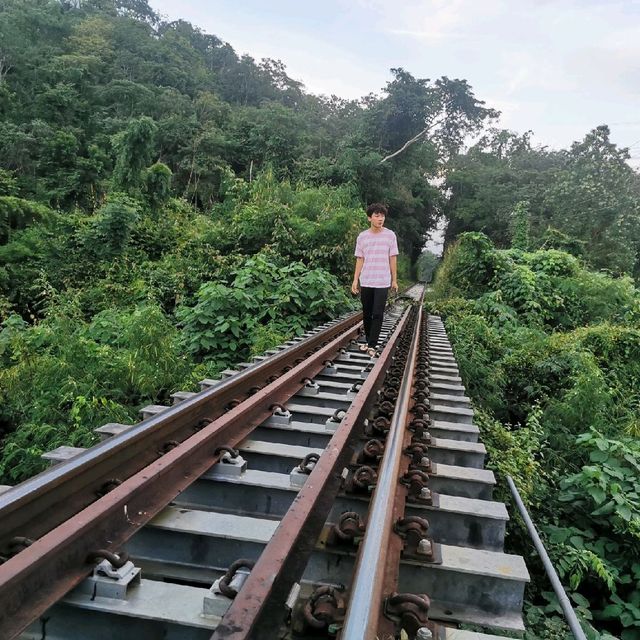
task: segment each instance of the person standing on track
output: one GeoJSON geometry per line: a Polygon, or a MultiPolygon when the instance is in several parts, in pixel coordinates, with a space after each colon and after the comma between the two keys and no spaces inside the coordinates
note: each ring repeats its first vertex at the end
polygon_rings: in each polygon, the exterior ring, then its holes
{"type": "Polygon", "coordinates": [[[380,203],[373,203],[367,207],[366,211],[370,227],[358,235],[355,251],[356,263],[351,291],[355,295],[360,293],[363,311],[363,321],[366,339],[366,343],[360,346],[360,351],[365,351],[373,358],[376,354],[376,348],[381,328],[384,310],[390,288],[397,293],[397,260],[398,250],[396,234],[383,226],[388,212],[387,207],[380,203]]]}

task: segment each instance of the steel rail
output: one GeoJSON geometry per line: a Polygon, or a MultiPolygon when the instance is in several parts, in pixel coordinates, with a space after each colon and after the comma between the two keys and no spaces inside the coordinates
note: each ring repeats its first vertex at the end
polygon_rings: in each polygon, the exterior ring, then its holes
{"type": "Polygon", "coordinates": [[[371,502],[364,539],[359,551],[351,587],[351,595],[340,637],[350,640],[369,640],[376,637],[383,608],[383,595],[387,565],[387,554],[391,541],[396,505],[396,495],[407,434],[406,423],[411,401],[411,391],[413,383],[416,357],[421,326],[422,308],[420,304],[417,314],[417,320],[404,374],[398,394],[398,399],[386,441],[384,454],[378,470],[378,479],[371,502]]]}
{"type": "Polygon", "coordinates": [[[313,351],[353,327],[360,321],[361,313],[355,313],[337,322],[323,331],[254,365],[185,401],[133,426],[67,461],[62,462],[0,495],[0,556],[14,536],[37,539],[95,501],[103,485],[115,479],[123,481],[153,462],[166,443],[182,442],[193,435],[195,427],[204,419],[215,419],[224,412],[224,407],[233,400],[241,399],[252,386],[263,386],[270,377],[280,375],[284,367],[292,366],[296,359],[308,356],[313,351]]]}
{"type": "Polygon", "coordinates": [[[390,362],[400,336],[406,325],[409,311],[406,310],[372,370],[367,377],[333,437],[291,507],[287,512],[212,636],[212,640],[273,640],[284,617],[284,603],[293,585],[301,577],[341,485],[343,469],[353,453],[352,443],[364,421],[390,362]]]}
{"type": "Polygon", "coordinates": [[[582,628],[564,588],[550,559],[542,541],[528,512],[513,480],[510,475],[506,475],[506,479],[510,490],[520,514],[524,521],[535,548],[541,559],[554,591],[557,597],[571,631],[576,640],[587,640],[586,636],[582,628]]]}
{"type": "Polygon", "coordinates": [[[356,336],[361,324],[357,324],[333,340],[307,359],[215,420],[48,533],[0,566],[0,638],[12,639],[89,574],[93,566],[87,562],[87,557],[99,548],[117,552],[131,536],[216,462],[220,459],[219,446],[236,446],[271,414],[275,403],[283,404],[304,385],[304,379],[317,375],[340,349],[356,336]]]}

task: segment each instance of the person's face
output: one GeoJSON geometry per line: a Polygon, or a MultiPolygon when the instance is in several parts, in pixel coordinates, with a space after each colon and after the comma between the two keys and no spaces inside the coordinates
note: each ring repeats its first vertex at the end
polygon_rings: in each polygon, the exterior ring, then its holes
{"type": "Polygon", "coordinates": [[[373,228],[379,229],[383,227],[385,220],[385,214],[380,212],[375,212],[369,218],[372,229],[373,228]]]}

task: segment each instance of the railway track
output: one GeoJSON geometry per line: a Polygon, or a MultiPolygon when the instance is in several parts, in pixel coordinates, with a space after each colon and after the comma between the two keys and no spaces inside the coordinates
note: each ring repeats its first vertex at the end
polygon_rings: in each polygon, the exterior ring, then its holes
{"type": "MultiPolygon", "coordinates": [[[[0,639],[117,639],[363,638],[389,638],[492,639],[490,634],[459,630],[461,624],[522,631],[522,598],[528,574],[521,558],[502,553],[507,513],[504,505],[491,500],[494,476],[483,468],[485,454],[442,324],[406,299],[387,313],[383,329],[384,347],[376,359],[359,352],[356,341],[361,325],[358,314],[340,318],[215,380],[203,380],[201,394],[177,393],[174,407],[147,406],[138,425],[106,425],[97,430],[105,440],[89,450],[60,449],[47,455],[58,465],[0,496],[0,639]]],[[[414,287],[408,297],[420,301],[423,290],[414,287]]]]}

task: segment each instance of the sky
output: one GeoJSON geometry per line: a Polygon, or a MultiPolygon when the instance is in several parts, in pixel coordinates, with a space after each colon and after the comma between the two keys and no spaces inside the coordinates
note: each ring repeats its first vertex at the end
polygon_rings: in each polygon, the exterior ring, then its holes
{"type": "Polygon", "coordinates": [[[308,92],[352,98],[381,92],[391,77],[390,68],[401,67],[420,78],[465,78],[478,98],[502,113],[498,125],[521,133],[532,129],[534,142],[554,149],[566,148],[599,124],[609,124],[613,143],[630,148],[633,166],[640,167],[640,0],[326,0],[311,2],[296,0],[150,0],[149,4],[167,19],[183,19],[231,44],[238,54],[248,53],[257,60],[266,57],[282,60],[290,77],[303,82],[308,92]]]}

